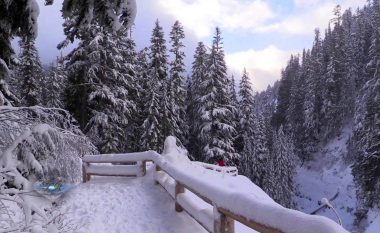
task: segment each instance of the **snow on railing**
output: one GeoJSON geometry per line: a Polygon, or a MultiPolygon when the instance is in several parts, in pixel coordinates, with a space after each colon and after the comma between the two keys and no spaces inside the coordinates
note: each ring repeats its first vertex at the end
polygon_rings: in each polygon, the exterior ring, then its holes
{"type": "Polygon", "coordinates": [[[191,163],[193,163],[197,165],[201,166],[207,169],[215,171],[234,176],[238,175],[238,171],[236,167],[229,167],[227,166],[223,167],[216,165],[204,163],[202,162],[195,161],[191,163]]]}
{"type": "Polygon", "coordinates": [[[176,147],[174,138],[168,137],[165,143],[165,149],[161,155],[153,151],[129,154],[107,155],[87,156],[83,159],[84,163],[113,163],[142,162],[145,172],[145,161],[152,161],[155,165],[155,179],[157,184],[161,184],[175,201],[175,210],[180,212],[184,210],[208,231],[215,233],[234,233],[234,221],[237,221],[259,232],[270,233],[276,233],[281,232],[288,233],[348,233],[345,229],[333,221],[325,217],[305,214],[301,212],[283,207],[275,202],[264,192],[247,178],[243,176],[225,176],[219,172],[206,169],[198,164],[190,161],[181,148],[176,147]],[[199,205],[200,199],[203,204],[199,205]]]}

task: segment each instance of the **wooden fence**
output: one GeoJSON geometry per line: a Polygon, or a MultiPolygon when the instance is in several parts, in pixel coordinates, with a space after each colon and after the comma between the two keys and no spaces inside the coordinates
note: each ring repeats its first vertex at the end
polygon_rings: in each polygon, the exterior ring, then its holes
{"type": "MultiPolygon", "coordinates": [[[[162,156],[153,151],[149,151],[138,153],[85,156],[83,159],[83,182],[90,180],[91,175],[110,176],[144,176],[146,172],[146,165],[148,161],[151,161],[155,167],[154,172],[154,178],[157,184],[160,184],[169,194],[173,198],[175,203],[174,207],[177,212],[185,211],[209,232],[214,233],[235,233],[235,220],[259,232],[268,233],[293,232],[304,233],[303,228],[298,225],[304,221],[303,226],[309,227],[307,233],[348,233],[343,228],[334,222],[324,217],[308,215],[297,211],[279,207],[275,210],[276,214],[273,221],[265,221],[266,224],[256,221],[245,216],[245,212],[224,206],[219,206],[214,196],[210,195],[212,189],[208,190],[207,183],[200,183],[196,184],[187,182],[187,178],[193,174],[183,171],[178,171],[174,165],[169,162],[162,156]],[[190,193],[205,202],[208,207],[201,210],[194,208],[194,197],[189,197],[190,193]],[[286,226],[279,225],[278,222],[283,222],[286,218],[286,226]]],[[[256,201],[249,198],[239,202],[252,207],[256,201]]],[[[233,176],[237,174],[237,170],[228,167],[226,174],[233,176]]],[[[210,169],[216,172],[223,172],[223,169],[217,169],[197,163],[205,169],[210,169]]],[[[229,202],[240,201],[232,199],[226,194],[221,193],[220,196],[224,195],[229,202]]],[[[201,182],[203,178],[198,178],[201,182]]],[[[253,206],[252,210],[255,211],[253,206]]]]}

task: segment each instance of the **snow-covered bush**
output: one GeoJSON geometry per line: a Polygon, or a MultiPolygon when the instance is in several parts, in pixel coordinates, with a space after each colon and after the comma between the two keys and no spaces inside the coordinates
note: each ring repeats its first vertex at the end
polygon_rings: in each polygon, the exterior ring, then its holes
{"type": "Polygon", "coordinates": [[[66,182],[78,182],[81,177],[81,165],[80,158],[85,154],[97,153],[96,149],[77,127],[74,120],[67,111],[60,109],[50,109],[38,107],[20,108],[2,106],[0,110],[0,216],[2,220],[0,224],[0,229],[12,229],[35,232],[45,232],[49,228],[55,217],[46,211],[51,207],[51,203],[33,192],[33,183],[37,180],[48,180],[60,177],[66,182]]]}

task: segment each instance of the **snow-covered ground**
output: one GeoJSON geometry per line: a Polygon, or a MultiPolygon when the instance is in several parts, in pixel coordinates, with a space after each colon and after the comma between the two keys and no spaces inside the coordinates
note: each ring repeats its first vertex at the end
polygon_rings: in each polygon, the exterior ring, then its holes
{"type": "MultiPolygon", "coordinates": [[[[177,213],[174,208],[174,201],[166,191],[159,185],[154,182],[152,169],[148,169],[148,173],[145,177],[133,178],[109,177],[95,177],[90,182],[79,185],[64,196],[58,204],[59,212],[64,213],[62,225],[68,225],[61,230],[76,233],[101,233],[105,232],[116,233],[204,233],[208,232],[185,212],[177,213]]],[[[255,231],[239,223],[235,223],[237,233],[255,233],[255,231]]],[[[198,201],[200,208],[208,208],[207,204],[198,199],[198,201]]],[[[194,194],[193,199],[198,198],[194,194]]]]}
{"type": "MultiPolygon", "coordinates": [[[[299,210],[306,213],[311,213],[319,207],[319,201],[323,198],[331,199],[339,191],[337,198],[331,202],[342,221],[344,227],[349,230],[352,230],[355,217],[354,214],[356,206],[356,189],[351,172],[350,164],[345,163],[343,160],[347,153],[347,144],[352,131],[352,127],[348,126],[342,130],[342,133],[332,140],[317,153],[312,161],[304,163],[301,167],[297,167],[295,179],[296,190],[294,200],[299,210]]],[[[369,225],[365,233],[380,233],[380,214],[371,210],[368,220],[369,225]]],[[[338,222],[337,217],[331,209],[325,208],[316,214],[325,216],[338,222]]]]}
{"type": "Polygon", "coordinates": [[[81,233],[102,233],[106,232],[115,233],[178,233],[207,232],[188,215],[184,212],[178,213],[174,210],[174,203],[171,197],[160,186],[155,184],[150,171],[147,176],[141,178],[95,177],[89,183],[81,184],[67,194],[59,205],[62,212],[68,213],[65,217],[65,222],[69,222],[74,225],[78,226],[78,229],[71,229],[70,232],[81,233]]]}

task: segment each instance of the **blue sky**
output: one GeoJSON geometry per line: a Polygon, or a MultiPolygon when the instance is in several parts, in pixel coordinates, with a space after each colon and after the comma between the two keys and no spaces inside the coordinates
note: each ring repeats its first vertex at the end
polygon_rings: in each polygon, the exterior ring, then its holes
{"type": "MultiPolygon", "coordinates": [[[[186,63],[189,67],[193,59],[193,52],[198,41],[203,41],[206,45],[211,43],[214,30],[217,25],[221,28],[229,73],[239,77],[244,67],[249,71],[255,90],[263,90],[269,84],[280,78],[280,71],[285,65],[291,53],[300,53],[304,47],[310,48],[314,37],[314,28],[319,27],[323,32],[332,16],[332,9],[339,3],[343,9],[351,8],[355,9],[364,5],[367,0],[136,0],[138,8],[133,35],[139,49],[149,45],[150,36],[156,19],[161,22],[167,37],[173,23],[178,19],[185,28],[186,38],[185,43],[187,56],[186,63]]],[[[55,0],[54,6],[43,6],[43,0],[38,0],[41,10],[39,21],[39,35],[37,43],[42,61],[47,63],[53,60],[60,53],[55,46],[64,38],[62,31],[62,21],[59,10],[63,0],[55,0]]],[[[72,46],[63,52],[64,54],[74,46],[72,46]]]]}

